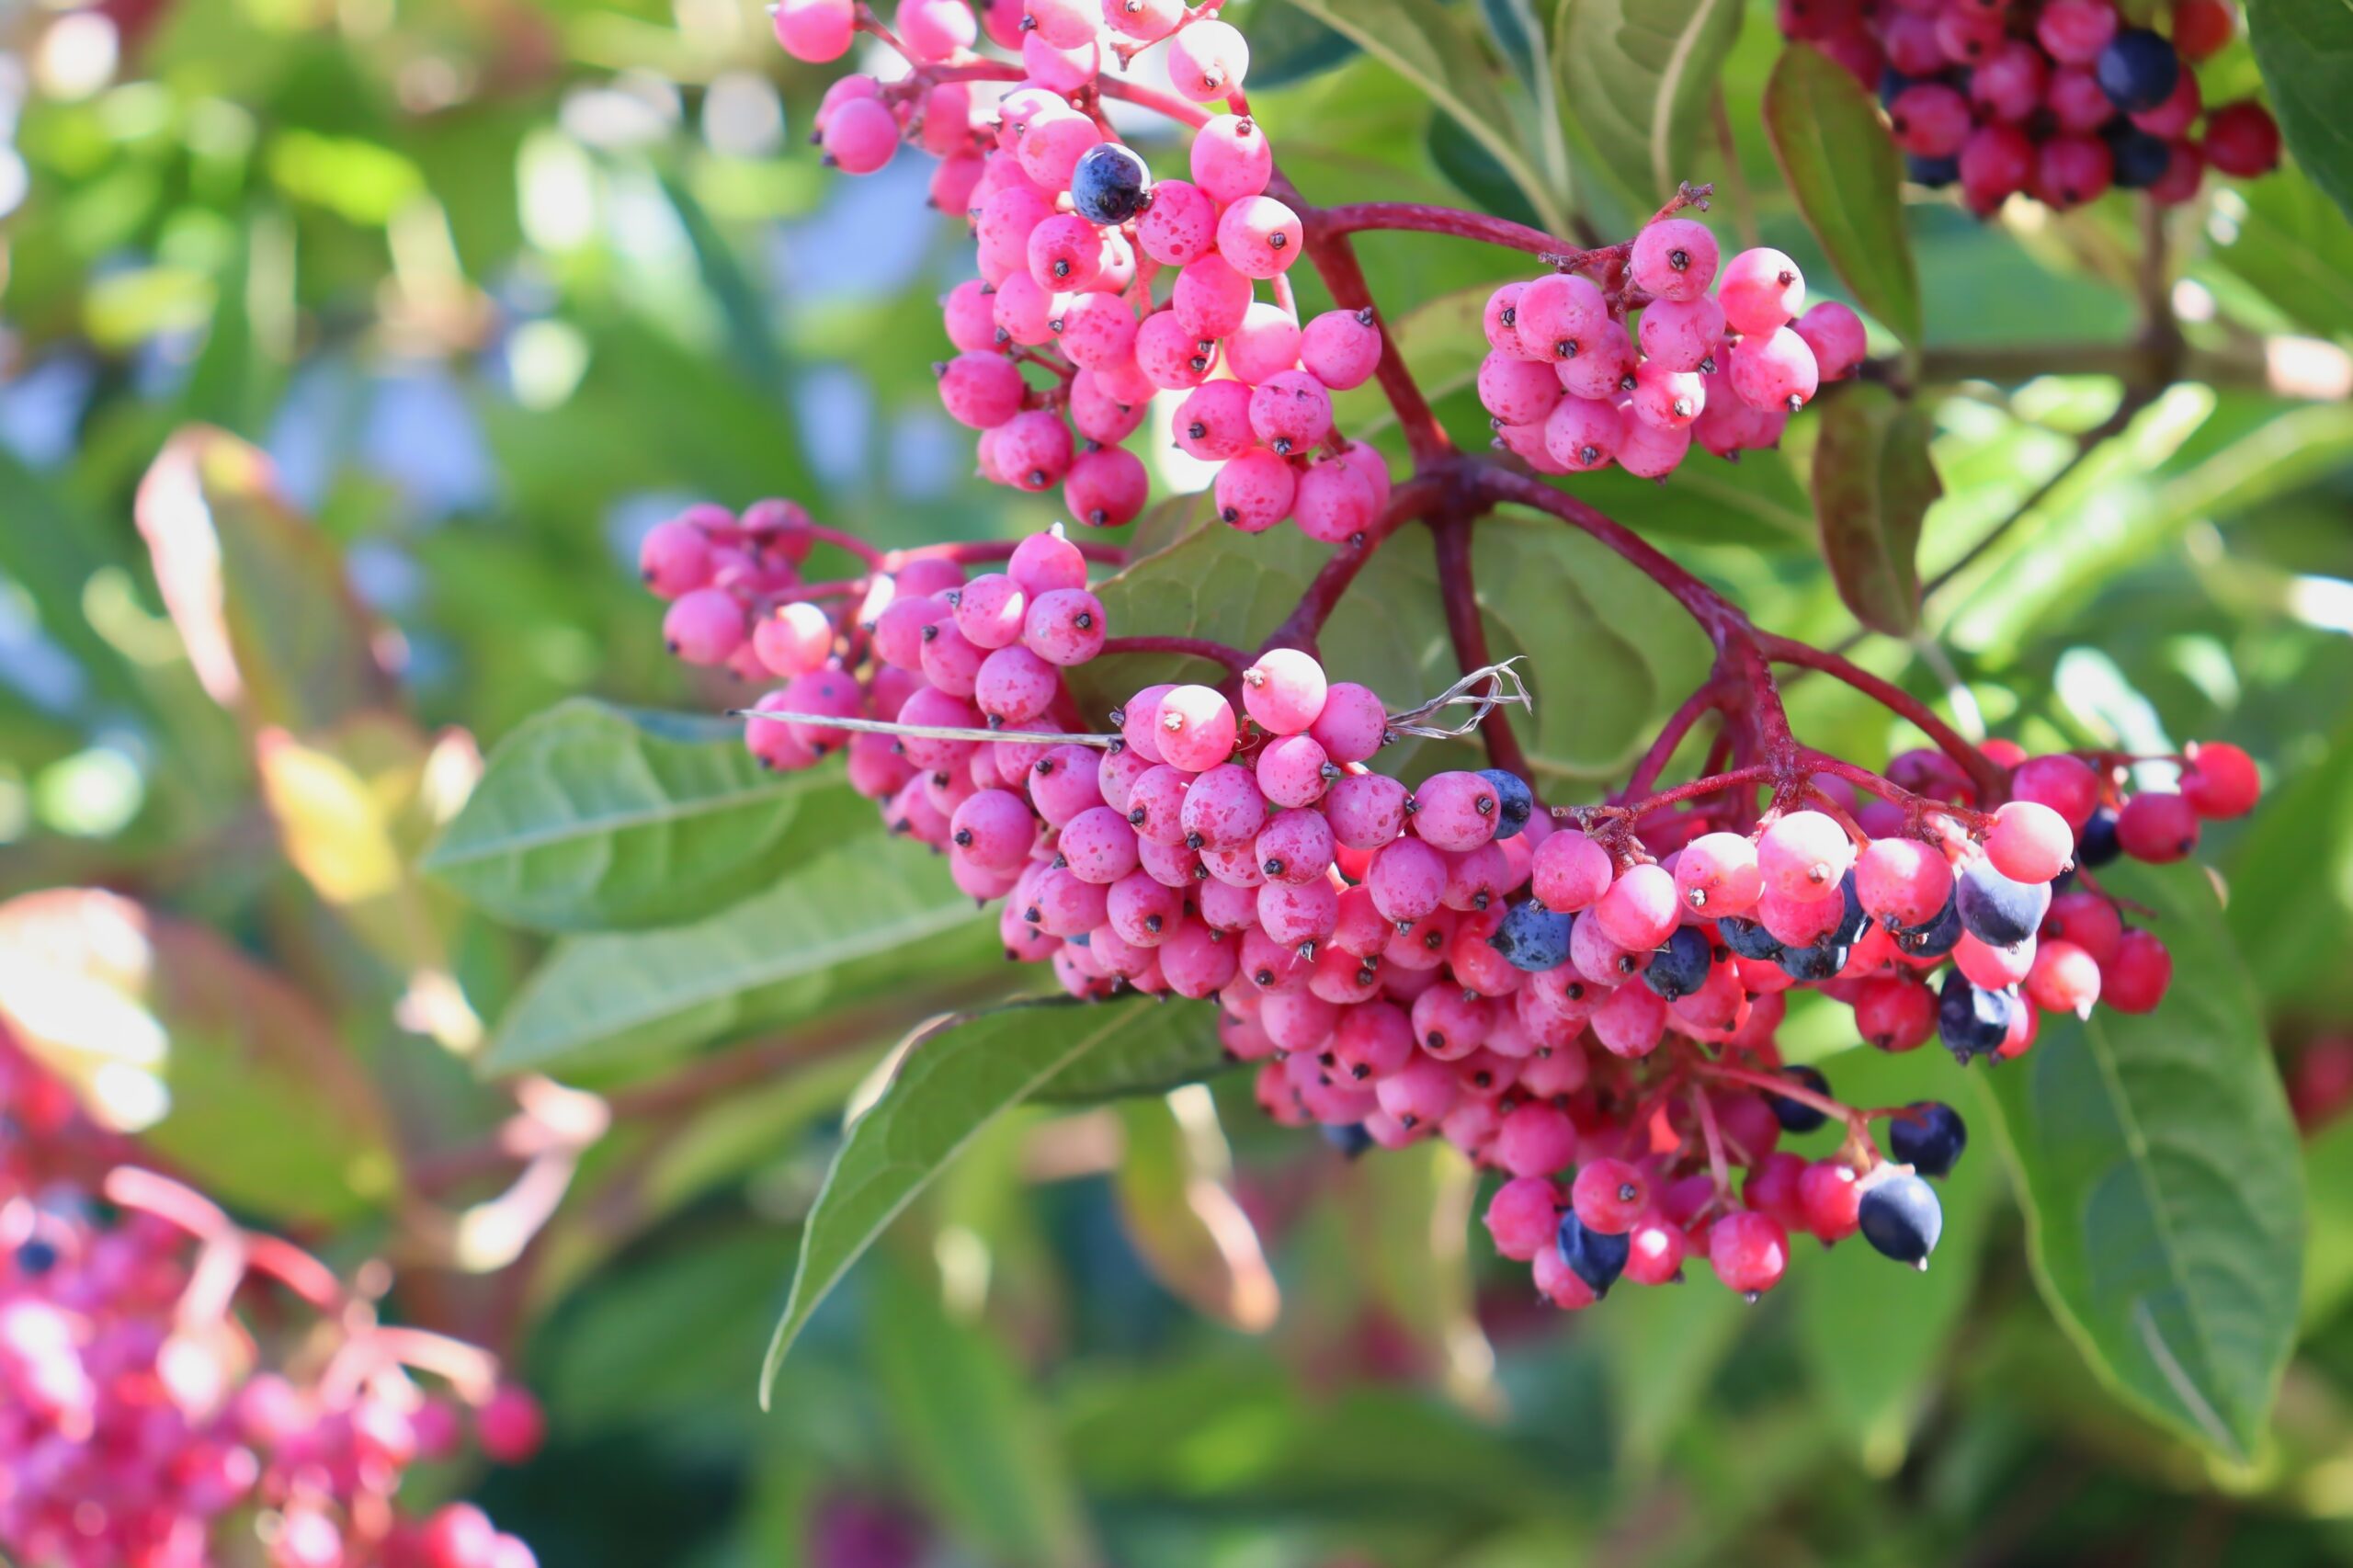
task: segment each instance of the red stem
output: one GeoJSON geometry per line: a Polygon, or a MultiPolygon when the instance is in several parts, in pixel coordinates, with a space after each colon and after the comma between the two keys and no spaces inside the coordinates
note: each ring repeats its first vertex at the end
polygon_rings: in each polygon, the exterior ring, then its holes
{"type": "Polygon", "coordinates": [[[2003,770],[1913,695],[1837,654],[1783,637],[1761,634],[1760,642],[1769,659],[1830,675],[1915,724],[1970,776],[1983,803],[1990,805],[2000,800],[2006,781],[2003,770]]]}
{"type": "Polygon", "coordinates": [[[1712,676],[1691,694],[1669,719],[1634,771],[1619,800],[1639,797],[1654,787],[1657,779],[1691,728],[1705,714],[1724,706],[1725,691],[1712,676]]]}
{"type": "MultiPolygon", "coordinates": [[[[1436,520],[1433,525],[1440,593],[1458,664],[1465,675],[1493,664],[1478,604],[1472,556],[1473,517],[1456,510],[1436,520]]],[[[1483,716],[1480,727],[1492,763],[1534,786],[1534,774],[1503,709],[1497,706],[1483,716]]]]}
{"type": "Polygon", "coordinates": [[[1544,256],[1572,253],[1574,247],[1538,229],[1506,220],[1437,205],[1396,202],[1366,202],[1323,209],[1316,222],[1321,232],[1335,235],[1370,232],[1407,232],[1448,235],[1544,256]]]}
{"type": "Polygon", "coordinates": [[[1387,509],[1356,543],[1337,549],[1309,585],[1291,613],[1262,643],[1262,651],[1288,647],[1313,653],[1323,627],[1358,574],[1387,538],[1406,523],[1429,516],[1448,500],[1448,475],[1427,472],[1395,489],[1387,509]]]}

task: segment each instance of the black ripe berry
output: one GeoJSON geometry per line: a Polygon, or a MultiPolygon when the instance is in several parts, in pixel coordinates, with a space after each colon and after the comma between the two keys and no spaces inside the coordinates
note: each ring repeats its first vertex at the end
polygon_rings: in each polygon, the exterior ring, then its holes
{"type": "Polygon", "coordinates": [[[1915,1102],[1890,1120],[1887,1136],[1889,1152],[1898,1162],[1911,1165],[1922,1176],[1940,1177],[1949,1173],[1965,1149],[1968,1138],[1965,1123],[1957,1111],[1940,1102],[1915,1102]]]}
{"type": "Polygon", "coordinates": [[[1359,1123],[1323,1127],[1323,1136],[1328,1144],[1347,1158],[1353,1160],[1368,1152],[1373,1145],[1373,1138],[1359,1123]]]}
{"type": "Polygon", "coordinates": [[[1522,833],[1533,812],[1534,799],[1529,785],[1516,774],[1505,769],[1483,769],[1479,774],[1495,789],[1497,805],[1495,838],[1507,840],[1522,833]]]}
{"type": "Polygon", "coordinates": [[[1960,163],[1958,157],[1928,157],[1917,155],[1906,155],[1906,177],[1913,183],[1927,188],[1942,188],[1954,183],[1960,178],[1960,163]]]}
{"type": "Polygon", "coordinates": [[[2127,28],[2119,32],[2099,55],[2094,70],[2100,88],[2119,109],[2127,113],[2143,113],[2163,105],[2177,86],[2181,67],[2179,57],[2171,43],[2156,32],[2144,28],[2127,28]]]}
{"type": "Polygon", "coordinates": [[[2118,834],[2118,815],[2113,810],[2103,807],[2096,811],[2078,835],[2076,859],[2078,865],[2097,869],[2114,861],[2121,852],[2118,834]]]}
{"type": "Polygon", "coordinates": [[[1964,1065],[1977,1056],[1992,1054],[2001,1047],[2007,1036],[2017,1001],[2009,992],[1979,988],[1956,968],[1947,973],[1940,990],[1938,1017],[1940,1040],[1958,1061],[1964,1065]]]}
{"type": "Polygon", "coordinates": [[[1778,962],[1783,954],[1782,945],[1758,922],[1738,917],[1726,917],[1717,921],[1717,932],[1727,947],[1739,957],[1763,961],[1778,962]]]}
{"type": "Polygon", "coordinates": [[[1631,1254],[1630,1234],[1604,1235],[1583,1225],[1573,1208],[1562,1216],[1556,1235],[1556,1244],[1563,1261],[1599,1299],[1620,1276],[1631,1254]]]}
{"type": "Polygon", "coordinates": [[[2124,189],[2145,189],[2163,178],[2170,166],[2171,152],[2165,141],[2132,126],[2128,120],[2119,119],[2102,132],[2111,153],[2114,185],[2124,189]]]}
{"type": "Polygon", "coordinates": [[[1489,946],[1515,968],[1527,972],[1547,972],[1568,961],[1574,916],[1554,914],[1531,900],[1511,907],[1489,941],[1489,946]]]}
{"type": "Polygon", "coordinates": [[[2051,891],[2048,883],[2026,883],[2010,880],[1981,858],[1964,868],[1957,880],[1956,901],[1961,925],[1970,935],[1991,946],[2009,948],[2035,935],[2051,903],[2051,891]]]}
{"type": "MultiPolygon", "coordinates": [[[[1826,1114],[1816,1107],[1782,1096],[1768,1094],[1768,1101],[1783,1131],[1794,1134],[1809,1132],[1822,1126],[1827,1119],[1826,1114]]],[[[1798,1065],[1781,1068],[1780,1075],[1818,1095],[1828,1096],[1829,1083],[1820,1071],[1811,1066],[1798,1065]]]]}
{"type": "Polygon", "coordinates": [[[1908,954],[1923,958],[1940,958],[1950,952],[1964,933],[1959,912],[1956,894],[1949,894],[1938,916],[1921,926],[1898,928],[1895,935],[1898,947],[1908,954]]]}
{"type": "Polygon", "coordinates": [[[1897,1173],[1875,1184],[1862,1198],[1858,1217],[1861,1233],[1877,1251],[1895,1261],[1924,1269],[1940,1236],[1942,1219],[1940,1204],[1932,1187],[1916,1175],[1897,1173]]]}
{"type": "Polygon", "coordinates": [[[1655,952],[1643,977],[1650,989],[1670,1003],[1699,991],[1706,983],[1713,963],[1712,944],[1699,927],[1679,926],[1655,952]]]}

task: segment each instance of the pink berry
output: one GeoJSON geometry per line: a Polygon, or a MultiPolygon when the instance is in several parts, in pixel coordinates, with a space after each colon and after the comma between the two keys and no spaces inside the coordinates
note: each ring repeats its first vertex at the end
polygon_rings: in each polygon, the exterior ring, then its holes
{"type": "Polygon", "coordinates": [[[1181,269],[1171,294],[1171,309],[1187,331],[1198,338],[1222,338],[1241,327],[1254,298],[1251,280],[1221,254],[1200,257],[1181,269]]]}
{"type": "Polygon", "coordinates": [[[2181,779],[2181,793],[2201,819],[2228,819],[2245,815],[2254,808],[2261,794],[2260,774],[2255,762],[2245,750],[2225,743],[2196,743],[2188,749],[2188,764],[2181,779]]]}
{"type": "Polygon", "coordinates": [[[1516,303],[1517,331],[1524,353],[1529,358],[1547,362],[1574,358],[1582,350],[1584,345],[1599,334],[1609,318],[1607,301],[1598,287],[1587,278],[1571,274],[1548,274],[1529,284],[1516,303]]]}
{"type": "Polygon", "coordinates": [[[1215,249],[1219,203],[1199,187],[1185,181],[1161,180],[1153,187],[1153,203],[1137,222],[1137,236],[1147,255],[1163,265],[1180,268],[1211,253],[1215,249]]]}
{"type": "Polygon", "coordinates": [[[2063,210],[2088,203],[2106,192],[2113,180],[2113,156],[2105,140],[2089,133],[2052,137],[2040,145],[2031,192],[2046,205],[2063,210]]]}
{"type": "Polygon", "coordinates": [[[1627,1234],[1649,1207],[1651,1197],[1648,1181],[1638,1168],[1620,1159],[1606,1158],[1587,1162],[1578,1173],[1572,1188],[1572,1202],[1581,1222],[1589,1230],[1603,1235],[1627,1234]]]}
{"type": "Polygon", "coordinates": [[[1044,715],[1063,689],[1058,667],[1023,645],[1017,643],[989,653],[974,671],[972,697],[976,705],[996,726],[1023,724],[1044,715]]]}
{"type": "Polygon", "coordinates": [[[1907,153],[1919,157],[1938,158],[1957,155],[1972,125],[1969,101],[1957,88],[1939,83],[1918,83],[1901,91],[1888,107],[1896,144],[1907,153]]]}
{"type": "Polygon", "coordinates": [[[1741,915],[1753,907],[1763,887],[1763,876],[1755,845],[1742,835],[1718,831],[1699,837],[1682,850],[1675,867],[1674,881],[1682,905],[1711,918],[1741,915]]]}
{"type": "Polygon", "coordinates": [[[2000,807],[1985,841],[1986,854],[1996,870],[2016,881],[2045,882],[2061,875],[2074,857],[2074,833],[2065,820],[2051,808],[2032,801],[2015,800],[2000,807]]]}
{"type": "Polygon", "coordinates": [[[513,1383],[501,1385],[476,1414],[476,1435],[484,1456],[498,1465],[523,1464],[537,1455],[544,1440],[548,1424],[539,1401],[529,1391],[513,1383]]]}
{"type": "Polygon", "coordinates": [[[1639,422],[1654,429],[1677,430],[1690,427],[1704,412],[1707,400],[1707,378],[1697,372],[1670,370],[1662,360],[1650,359],[1637,369],[1634,387],[1627,404],[1639,422]]]}
{"type": "Polygon", "coordinates": [[[1333,432],[1333,410],[1328,392],[1315,377],[1303,370],[1284,370],[1267,379],[1252,394],[1249,415],[1254,432],[1279,457],[1305,451],[1322,444],[1333,432]]]}
{"type": "Polygon", "coordinates": [[[1289,516],[1295,503],[1298,481],[1296,472],[1286,460],[1265,447],[1255,447],[1224,465],[1213,484],[1213,496],[1220,519],[1247,533],[1264,532],[1289,516]]]}
{"type": "Polygon", "coordinates": [[[1298,473],[1291,515],[1304,534],[1320,542],[1337,544],[1349,542],[1370,528],[1385,505],[1385,491],[1376,481],[1382,476],[1378,457],[1366,444],[1358,443],[1347,453],[1321,458],[1298,473]],[[1359,453],[1367,460],[1349,460],[1359,453]]]}
{"type": "Polygon", "coordinates": [[[1274,649],[1260,656],[1243,675],[1243,702],[1251,718],[1272,735],[1297,735],[1307,732],[1324,708],[1329,684],[1320,663],[1312,655],[1294,649],[1274,649]]]}
{"type": "Polygon", "coordinates": [[[1140,515],[1150,498],[1150,478],[1137,455],[1120,447],[1106,447],[1079,454],[1070,463],[1063,483],[1063,500],[1072,516],[1092,528],[1120,528],[1140,515]]]}
{"type": "Polygon", "coordinates": [[[1478,773],[1453,770],[1434,775],[1415,790],[1413,825],[1416,835],[1436,848],[1460,853],[1487,843],[1495,835],[1501,803],[1494,784],[1478,773]]]}
{"type": "Polygon", "coordinates": [[[1804,305],[1804,285],[1802,272],[1792,259],[1777,250],[1760,246],[1738,253],[1724,267],[1717,293],[1728,324],[1745,336],[1767,335],[1786,324],[1804,305]]]}
{"type": "Polygon", "coordinates": [[[1614,1056],[1630,1060],[1643,1057],[1655,1049],[1663,1039],[1668,1016],[1668,1005],[1658,994],[1643,984],[1622,984],[1595,1009],[1590,1024],[1594,1037],[1614,1056]]]}
{"type": "Polygon", "coordinates": [[[2157,1008],[2169,986],[2173,963],[2161,940],[2149,931],[2137,929],[2124,932],[2113,960],[2101,966],[2101,999],[2117,1010],[2131,1014],[2145,1014],[2157,1008]]]}
{"type": "Polygon", "coordinates": [[[985,790],[975,792],[959,806],[951,818],[949,837],[958,851],[981,867],[998,871],[1017,870],[1028,861],[1036,835],[1036,821],[1026,801],[1004,790],[985,790]]]}
{"type": "Polygon", "coordinates": [[[2035,37],[2053,61],[2065,65],[2088,66],[2094,63],[2114,37],[2119,26],[2117,12],[2109,0],[2049,0],[2035,19],[2035,37]]]}
{"type": "Polygon", "coordinates": [[[1555,914],[1575,914],[1589,908],[1609,890],[1614,873],[1608,852],[1582,831],[1568,829],[1552,834],[1538,846],[1532,861],[1531,888],[1538,901],[1555,914]]]}
{"type": "Polygon", "coordinates": [[[1476,379],[1478,396],[1489,414],[1507,425],[1529,426],[1540,425],[1565,394],[1548,364],[1499,353],[1490,353],[1480,366],[1476,379]]]}
{"type": "Polygon", "coordinates": [[[1176,445],[1189,455],[1206,461],[1226,461],[1241,455],[1256,444],[1249,415],[1253,389],[1238,381],[1220,380],[1194,388],[1177,406],[1173,421],[1176,445]]]}
{"type": "MultiPolygon", "coordinates": [[[[1410,795],[1401,781],[1384,775],[1370,772],[1344,777],[1330,784],[1323,807],[1339,845],[1360,851],[1377,850],[1397,839],[1404,831],[1410,795]]],[[[1303,737],[1321,753],[1324,748],[1310,737],[1303,737]]]]}
{"type": "Polygon", "coordinates": [[[1924,926],[1936,919],[1953,894],[1954,879],[1949,862],[1939,849],[1913,838],[1877,838],[1865,847],[1854,863],[1859,901],[1867,915],[1883,926],[1904,927],[1924,926]]]}
{"type": "Polygon", "coordinates": [[[664,619],[664,638],[669,653],[689,664],[708,667],[724,665],[746,642],[747,631],[745,609],[733,595],[720,588],[699,588],[684,595],[672,603],[664,619]]]}
{"type": "Polygon", "coordinates": [[[1548,1177],[1566,1168],[1575,1158],[1577,1144],[1576,1129],[1567,1113],[1547,1103],[1530,1102],[1506,1114],[1498,1129],[1492,1153],[1496,1163],[1518,1179],[1548,1177]]]}
{"type": "Polygon", "coordinates": [[[1228,335],[1223,347],[1225,368],[1233,378],[1256,388],[1279,374],[1295,370],[1303,332],[1289,312],[1269,302],[1253,302],[1246,311],[1242,324],[1228,335]]]}
{"type": "Polygon", "coordinates": [[[1553,1183],[1542,1176],[1516,1177],[1505,1183],[1490,1201],[1483,1220],[1499,1255],[1522,1262],[1532,1261],[1540,1252],[1552,1248],[1559,1222],[1559,1194],[1553,1183]]]}
{"type": "Polygon", "coordinates": [[[1025,647],[1051,665],[1066,667],[1083,665],[1099,653],[1106,637],[1107,619],[1099,599],[1083,588],[1053,588],[1037,596],[1026,611],[1021,636],[1025,647]]]}
{"type": "Polygon", "coordinates": [[[1813,354],[1821,381],[1833,381],[1846,377],[1862,363],[1867,355],[1867,337],[1861,320],[1845,303],[1824,300],[1809,308],[1792,328],[1813,354]]]}
{"type": "Polygon", "coordinates": [[[1643,354],[1670,370],[1697,371],[1722,336],[1725,324],[1722,309],[1713,299],[1704,295],[1688,301],[1660,300],[1643,309],[1638,342],[1643,354]]]}
{"type": "Polygon", "coordinates": [[[1305,734],[1279,735],[1260,748],[1254,770],[1260,789],[1271,802],[1281,807],[1305,807],[1323,801],[1330,785],[1324,773],[1329,764],[1321,746],[1305,734]]]}
{"type": "Polygon", "coordinates": [[[1725,1287],[1751,1298],[1772,1288],[1781,1277],[1788,1264],[1787,1233],[1781,1223],[1766,1214],[1745,1210],[1723,1216],[1710,1228],[1708,1244],[1711,1264],[1725,1287]]]}
{"type": "Polygon", "coordinates": [[[1264,192],[1273,169],[1273,153],[1267,137],[1254,119],[1228,114],[1213,117],[1195,135],[1189,153],[1192,182],[1222,207],[1264,192]]]}
{"type": "Polygon", "coordinates": [[[1636,236],[1631,252],[1631,273],[1636,286],[1665,301],[1693,301],[1704,296],[1716,275],[1720,255],[1713,234],[1704,224],[1689,219],[1673,218],[1646,225],[1636,236]]]}
{"type": "Polygon", "coordinates": [[[879,99],[861,97],[841,104],[827,122],[821,141],[826,156],[850,176],[872,174],[888,164],[898,149],[901,132],[897,119],[879,99]]]}
{"type": "Polygon", "coordinates": [[[948,413],[960,423],[975,429],[989,429],[1005,424],[1019,412],[1027,389],[1017,367],[1009,360],[993,354],[965,354],[939,368],[940,392],[948,413]]]}
{"type": "Polygon", "coordinates": [[[1357,682],[1335,682],[1328,687],[1324,707],[1307,732],[1322,745],[1332,762],[1343,764],[1364,762],[1378,752],[1387,734],[1387,712],[1378,695],[1357,682]]]}
{"type": "Polygon", "coordinates": [[[1590,472],[1608,465],[1623,442],[1626,421],[1614,404],[1572,396],[1563,396],[1542,423],[1545,451],[1565,471],[1578,472],[1590,472]]]}
{"type": "Polygon", "coordinates": [[[686,517],[663,521],[648,531],[640,546],[640,575],[655,596],[672,601],[710,582],[714,557],[705,534],[686,517]]]}
{"type": "Polygon", "coordinates": [[[1238,272],[1249,278],[1270,278],[1286,271],[1299,259],[1304,233],[1299,218],[1287,205],[1272,198],[1261,195],[1244,198],[1226,207],[1219,220],[1217,237],[1219,254],[1238,272]]]}
{"type": "Polygon", "coordinates": [[[779,45],[796,59],[813,63],[828,62],[847,53],[855,37],[855,14],[851,0],[780,0],[772,16],[774,32],[779,45]]]}
{"type": "Polygon", "coordinates": [[[1211,102],[1244,86],[1250,58],[1247,43],[1239,30],[1229,24],[1213,19],[1201,19],[1186,24],[1169,43],[1167,65],[1171,84],[1180,95],[1196,102],[1211,102]]]}
{"type": "MultiPolygon", "coordinates": [[[[1216,766],[1197,777],[1186,795],[1181,816],[1187,846],[1205,851],[1238,851],[1238,870],[1252,886],[1264,879],[1248,849],[1264,826],[1267,816],[1266,804],[1248,768],[1229,763],[1216,766]]],[[[1212,862],[1212,874],[1220,869],[1212,862]]]]}
{"type": "Polygon", "coordinates": [[[2182,859],[2196,848],[2200,835],[2200,819],[2188,800],[2176,792],[2153,790],[2137,793],[2127,801],[2119,815],[2116,831],[2119,843],[2129,857],[2149,863],[2167,863],[2182,859]]]}
{"type": "Polygon", "coordinates": [[[1841,879],[1855,861],[1855,848],[1845,829],[1836,820],[1819,812],[1801,811],[1780,817],[1761,835],[1758,849],[1760,866],[1766,888],[1791,901],[1807,903],[1836,898],[1841,879]]]}
{"type": "Polygon", "coordinates": [[[1603,932],[1614,944],[1633,952],[1654,949],[1671,934],[1680,918],[1681,901],[1675,878],[1656,864],[1636,865],[1615,880],[1592,911],[1603,932]]]}
{"type": "Polygon", "coordinates": [[[1734,393],[1756,409],[1794,412],[1812,400],[1819,385],[1819,369],[1810,347],[1795,330],[1783,327],[1745,337],[1731,352],[1729,376],[1734,393]]]}
{"type": "Polygon", "coordinates": [[[1300,350],[1301,363],[1324,385],[1335,390],[1349,390],[1363,384],[1373,376],[1382,354],[1382,338],[1370,309],[1356,312],[1338,310],[1325,312],[1310,320],[1303,332],[1300,350]]]}

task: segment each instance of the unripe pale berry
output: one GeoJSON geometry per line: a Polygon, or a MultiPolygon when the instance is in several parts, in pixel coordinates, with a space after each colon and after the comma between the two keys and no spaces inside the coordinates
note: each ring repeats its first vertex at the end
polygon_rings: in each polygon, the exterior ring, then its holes
{"type": "Polygon", "coordinates": [[[1777,250],[1759,246],[1739,253],[1724,267],[1717,296],[1729,326],[1746,336],[1769,334],[1787,324],[1804,305],[1803,276],[1794,261],[1777,250]]]}
{"type": "Polygon", "coordinates": [[[1171,83],[1179,94],[1197,102],[1211,102],[1244,86],[1250,59],[1247,43],[1241,32],[1231,25],[1210,17],[1186,24],[1169,43],[1167,65],[1171,83]]]}

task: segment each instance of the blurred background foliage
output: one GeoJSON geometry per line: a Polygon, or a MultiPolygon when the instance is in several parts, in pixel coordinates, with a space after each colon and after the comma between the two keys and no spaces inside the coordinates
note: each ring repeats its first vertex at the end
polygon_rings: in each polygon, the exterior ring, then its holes
{"type": "MultiPolygon", "coordinates": [[[[508,1347],[552,1407],[550,1450],[483,1496],[550,1563],[1500,1568],[1524,1563],[2309,1562],[2353,1556],[2353,1126],[2325,1114],[2353,1091],[2353,416],[2340,375],[2353,331],[2353,227],[2299,171],[2215,190],[2173,220],[2163,296],[2215,375],[2167,390],[1988,549],[1977,547],[2120,403],[2105,374],[1967,381],[1938,402],[1925,633],[1859,653],[1970,726],[2040,746],[2234,740],[2267,765],[2269,801],[2207,845],[2309,1139],[2304,1326],[2268,1443],[2243,1466],[2205,1458],[2110,1401],[2037,1298],[2006,1172],[1988,1139],[1949,1190],[1947,1242],[1925,1284],[1847,1249],[1803,1263],[1755,1310],[1703,1282],[1564,1321],[1534,1307],[1472,1232],[1476,1177],[1431,1148],[1356,1163],[1259,1124],[1242,1085],[1013,1116],[985,1131],[817,1315],[764,1415],[751,1395],[809,1206],[850,1103],[906,1027],[1017,985],[929,859],[880,840],[827,779],[745,779],[737,810],[702,822],[710,882],[594,912],[522,896],[563,870],[444,844],[435,877],[416,860],[481,778],[483,755],[727,756],[708,725],[642,723],[566,698],[709,714],[735,697],[663,658],[633,542],[683,501],[788,495],[886,544],[1033,529],[1051,505],[977,485],[926,373],[963,246],[922,204],[918,159],[858,183],[827,177],[803,142],[823,80],[781,60],[742,0],[109,0],[0,11],[0,1005],[76,1004],[46,1042],[100,1103],[233,1199],[353,1262],[383,1252],[408,1270],[410,1309],[508,1347]],[[477,1081],[483,1059],[606,1091],[618,1130],[536,1151],[521,1182],[478,1158],[513,1101],[477,1081]]],[[[1256,52],[1251,97],[1304,190],[1527,207],[1495,159],[1407,81],[1286,0],[1235,0],[1256,52]]],[[[2138,320],[2132,210],[2120,199],[1984,229],[1932,199],[1908,206],[1931,355],[2125,343],[2138,320]]],[[[1766,626],[1830,644],[1856,631],[1816,554],[1801,420],[1786,451],[1580,489],[1729,588],[1766,626]]],[[[1562,767],[1598,792],[1684,662],[1586,553],[1532,557],[1518,613],[1574,671],[1551,700],[1570,720],[1562,767]]],[[[1371,282],[1459,436],[1477,439],[1475,303],[1516,262],[1438,239],[1365,241],[1371,282]]],[[[1828,283],[1757,128],[1779,40],[1767,5],[1745,16],[1688,175],[1719,181],[1719,228],[1782,245],[1828,283]]],[[[1867,1060],[1800,1012],[1784,1040],[1860,1104],[1979,1092],[1932,1054],[1867,1060]]],[[[1870,761],[1909,740],[1844,691],[1800,681],[1791,705],[1812,743],[1870,761]]],[[[1555,193],[1615,233],[1631,202],[1580,141],[1555,193]]],[[[1527,6],[1457,3],[1508,84],[1527,6]]],[[[2210,101],[2255,85],[2243,43],[2208,69],[2210,101]]],[[[1199,478],[1150,453],[1172,491],[1199,478]]]]}

